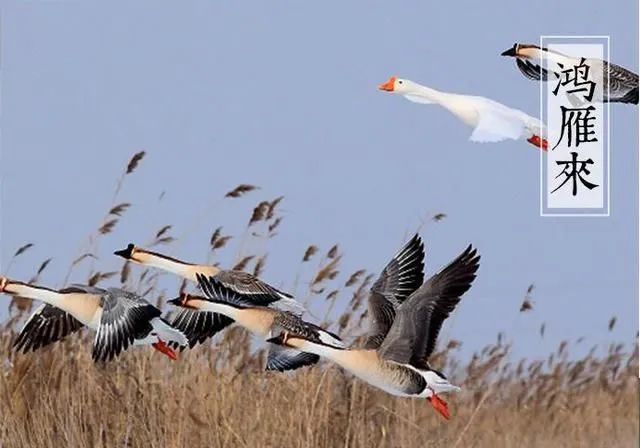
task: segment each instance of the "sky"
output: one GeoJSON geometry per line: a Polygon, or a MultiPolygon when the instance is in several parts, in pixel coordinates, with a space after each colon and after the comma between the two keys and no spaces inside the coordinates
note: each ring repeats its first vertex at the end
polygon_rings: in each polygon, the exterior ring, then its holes
{"type": "MultiPolygon", "coordinates": [[[[486,96],[536,116],[539,112],[539,87],[522,76],[512,61],[499,55],[516,42],[538,42],[540,35],[610,35],[612,62],[638,71],[638,4],[613,9],[606,2],[562,1],[511,2],[494,0],[449,2],[389,1],[314,2],[272,1],[174,3],[163,0],[109,3],[5,0],[2,5],[1,140],[1,272],[26,281],[45,258],[54,257],[40,281],[47,285],[61,287],[68,267],[111,204],[117,178],[134,152],[148,152],[137,171],[127,179],[119,197],[132,205],[116,228],[99,243],[97,267],[106,272],[122,265],[110,252],[132,242],[145,243],[163,224],[173,224],[172,235],[183,237],[168,252],[185,260],[206,261],[211,230],[222,225],[226,233],[243,234],[251,209],[258,201],[284,195],[282,207],[284,218],[278,236],[269,241],[237,237],[215,259],[226,266],[249,250],[269,251],[264,280],[296,293],[295,280],[307,278],[318,263],[300,267],[301,256],[311,242],[325,251],[338,242],[343,255],[340,282],[360,267],[378,273],[405,239],[424,222],[421,232],[427,247],[426,272],[432,275],[472,242],[483,256],[478,277],[442,333],[462,341],[465,354],[495,340],[497,332],[506,331],[518,356],[543,357],[562,341],[586,337],[583,347],[615,341],[633,342],[638,326],[638,107],[616,104],[611,107],[611,216],[607,218],[544,218],[539,216],[539,153],[522,140],[480,145],[468,141],[471,130],[441,108],[415,104],[377,90],[376,86],[393,74],[445,91],[486,96]],[[258,184],[262,189],[238,200],[220,200],[224,193],[240,183],[258,184]],[[534,310],[523,315],[518,311],[526,289],[533,282],[534,310]],[[15,249],[29,241],[35,246],[8,266],[15,249]],[[436,212],[448,217],[437,224],[428,220],[436,212]],[[606,325],[613,315],[619,320],[611,334],[606,325]],[[544,339],[537,331],[546,323],[544,339]]],[[[70,281],[86,281],[86,269],[77,270],[70,281]]],[[[175,289],[178,281],[166,277],[166,287],[175,289]]],[[[340,307],[350,298],[343,294],[340,307]]]]}

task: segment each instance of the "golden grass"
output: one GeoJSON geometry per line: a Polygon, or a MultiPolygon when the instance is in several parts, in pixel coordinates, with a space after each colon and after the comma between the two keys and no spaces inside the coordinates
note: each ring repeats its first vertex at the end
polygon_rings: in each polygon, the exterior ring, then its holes
{"type": "MultiPolygon", "coordinates": [[[[91,334],[72,335],[65,341],[27,355],[12,353],[11,346],[17,323],[31,309],[32,301],[16,298],[12,301],[13,317],[0,328],[0,447],[365,447],[573,447],[638,446],[638,341],[629,348],[613,344],[606,353],[594,350],[580,360],[569,356],[570,346],[564,341],[545,361],[508,359],[509,347],[499,339],[466,362],[456,359],[457,341],[440,341],[443,348],[431,361],[464,389],[460,394],[446,396],[453,416],[449,422],[440,418],[426,401],[396,398],[368,386],[327,363],[285,374],[263,372],[264,352],[256,352],[247,333],[237,328],[228,329],[209,344],[182,353],[178,362],[172,362],[149,348],[134,348],[108,364],[94,364],[90,359],[91,334]]],[[[340,273],[341,254],[336,244],[323,255],[313,243],[301,256],[301,264],[317,263],[317,268],[304,279],[298,271],[294,291],[304,284],[308,289],[298,296],[314,303],[324,321],[349,340],[362,333],[368,289],[375,276],[362,269],[352,273],[340,273]],[[339,297],[351,297],[340,317],[334,319],[339,297]]],[[[137,167],[146,153],[140,151],[131,158],[117,183],[109,210],[69,268],[66,278],[76,269],[86,266],[88,283],[118,282],[129,289],[144,293],[151,300],[159,296],[157,272],[137,269],[135,277],[125,262],[120,273],[97,271],[99,238],[115,229],[131,204],[118,198],[123,182],[137,167]]],[[[277,208],[283,197],[262,200],[252,209],[241,242],[249,238],[272,239],[282,219],[277,208]]],[[[264,269],[267,254],[236,254],[236,267],[259,273],[264,269]]],[[[222,250],[232,237],[217,227],[210,238],[210,256],[222,250]]],[[[151,234],[150,246],[173,244],[170,224],[151,234]]],[[[243,184],[228,192],[223,200],[240,200],[260,187],[243,184]]],[[[520,310],[532,311],[531,285],[520,310]]],[[[45,259],[30,281],[36,281],[49,262],[45,259]]],[[[31,242],[19,248],[13,257],[21,256],[31,248],[31,242]]],[[[438,212],[432,221],[440,222],[446,215],[438,212]]]]}
{"type": "Polygon", "coordinates": [[[178,362],[173,362],[147,348],[136,348],[110,364],[96,365],[90,359],[90,336],[77,336],[34,354],[18,355],[10,352],[11,332],[6,330],[0,338],[0,352],[6,360],[0,372],[0,437],[2,447],[56,447],[65,446],[108,447],[120,446],[137,447],[229,447],[445,447],[460,446],[523,447],[638,446],[638,401],[637,358],[612,349],[608,355],[599,359],[593,355],[578,361],[567,360],[515,365],[505,364],[499,359],[507,347],[491,347],[463,369],[440,353],[437,364],[445,363],[463,385],[463,393],[448,396],[453,418],[447,422],[437,415],[426,401],[397,398],[371,388],[328,363],[286,374],[263,372],[262,353],[250,353],[248,336],[240,329],[231,329],[214,345],[183,352],[178,362]]]}

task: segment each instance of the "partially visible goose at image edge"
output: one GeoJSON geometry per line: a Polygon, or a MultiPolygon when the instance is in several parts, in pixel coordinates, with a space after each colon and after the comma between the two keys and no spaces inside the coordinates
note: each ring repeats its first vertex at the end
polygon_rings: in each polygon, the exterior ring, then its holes
{"type": "Polygon", "coordinates": [[[461,255],[416,290],[404,301],[398,304],[385,295],[378,295],[373,287],[369,300],[369,307],[371,323],[367,342],[364,349],[348,349],[310,340],[299,334],[283,332],[267,342],[295,348],[327,358],[366,382],[393,395],[404,397],[426,398],[444,418],[449,419],[450,415],[447,403],[438,394],[457,391],[461,388],[450,383],[443,374],[430,366],[428,359],[434,351],[438,335],[443,323],[459,302],[462,296],[470,287],[476,276],[480,257],[470,245],[461,255]]]}
{"type": "Polygon", "coordinates": [[[422,104],[436,104],[442,106],[463,122],[474,129],[470,137],[471,142],[496,142],[508,139],[518,140],[523,139],[542,150],[547,151],[546,129],[539,119],[528,115],[522,111],[508,107],[498,102],[484,97],[443,92],[419,84],[409,80],[392,76],[389,80],[379,86],[379,90],[401,95],[410,101],[422,104]]]}
{"type": "MultiPolygon", "coordinates": [[[[639,83],[637,74],[618,65],[597,59],[586,58],[584,63],[592,69],[603,71],[603,85],[595,99],[604,102],[638,104],[639,96],[639,83]]],[[[532,44],[523,44],[515,43],[512,47],[504,51],[501,55],[515,58],[517,66],[524,76],[531,80],[544,81],[549,81],[549,70],[542,67],[543,61],[549,63],[553,62],[562,64],[566,68],[571,68],[580,64],[582,59],[573,57],[532,44]]],[[[557,78],[555,75],[552,79],[557,78]]]]}
{"type": "MultiPolygon", "coordinates": [[[[194,264],[138,247],[131,243],[124,249],[115,251],[114,254],[134,263],[166,271],[193,282],[198,283],[197,275],[214,276],[226,287],[253,300],[257,304],[284,311],[290,311],[297,314],[303,314],[305,310],[303,306],[290,295],[281,291],[250,274],[242,271],[223,270],[215,266],[194,264]]],[[[232,319],[221,314],[203,311],[198,312],[188,308],[180,308],[178,313],[172,321],[172,325],[184,332],[189,339],[191,348],[198,343],[202,343],[233,323],[232,319]]]]}
{"type": "Polygon", "coordinates": [[[15,342],[14,347],[25,352],[43,347],[61,339],[85,326],[97,331],[94,341],[92,357],[96,361],[109,361],[132,345],[150,345],[173,360],[177,360],[177,355],[168,343],[185,346],[189,343],[186,336],[163,319],[160,310],[136,294],[117,288],[103,288],[81,285],[74,285],[58,290],[11,280],[5,277],[0,277],[0,293],[23,297],[44,302],[28,319],[15,342]]]}

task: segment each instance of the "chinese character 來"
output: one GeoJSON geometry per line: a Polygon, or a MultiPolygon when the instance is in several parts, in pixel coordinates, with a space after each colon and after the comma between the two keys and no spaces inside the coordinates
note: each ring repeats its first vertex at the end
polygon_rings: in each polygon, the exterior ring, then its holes
{"type": "Polygon", "coordinates": [[[590,190],[591,190],[599,186],[598,185],[590,182],[584,178],[592,173],[587,167],[589,165],[593,165],[594,161],[590,158],[582,161],[577,160],[578,155],[577,152],[571,152],[572,160],[556,161],[556,165],[564,165],[563,170],[555,177],[557,178],[563,175],[565,176],[563,180],[558,187],[557,187],[550,193],[554,193],[571,180],[572,182],[572,195],[576,196],[578,192],[578,180],[585,187],[590,190]]]}

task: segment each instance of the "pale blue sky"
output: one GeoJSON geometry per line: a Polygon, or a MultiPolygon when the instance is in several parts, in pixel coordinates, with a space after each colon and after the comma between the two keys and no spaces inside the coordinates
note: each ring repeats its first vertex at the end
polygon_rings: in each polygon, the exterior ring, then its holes
{"type": "MultiPolygon", "coordinates": [[[[10,275],[26,279],[44,258],[55,257],[41,281],[58,287],[80,243],[96,227],[110,203],[116,177],[134,151],[147,150],[147,158],[126,186],[121,197],[134,205],[113,233],[102,241],[99,266],[108,271],[121,265],[110,253],[130,241],[145,242],[162,224],[173,224],[175,236],[191,230],[195,219],[224,193],[242,181],[261,185],[263,190],[244,200],[222,202],[204,217],[173,255],[203,261],[210,232],[219,225],[238,235],[244,227],[250,207],[259,200],[284,194],[285,219],[279,236],[269,243],[269,264],[264,279],[290,290],[306,245],[313,242],[325,250],[338,241],[345,252],[341,270],[347,274],[361,267],[377,272],[424,216],[443,211],[449,218],[424,230],[429,275],[473,242],[484,257],[477,281],[457,311],[448,334],[463,340],[467,351],[491,341],[504,329],[515,339],[518,354],[544,356],[560,339],[587,336],[590,344],[608,342],[607,321],[613,315],[619,316],[614,338],[631,342],[637,330],[638,108],[622,104],[611,107],[612,202],[610,218],[539,218],[539,162],[537,150],[522,141],[480,145],[467,141],[470,130],[440,108],[417,105],[377,91],[375,86],[395,74],[443,90],[487,96],[537,116],[539,100],[537,85],[525,79],[501,52],[516,42],[537,42],[541,34],[584,34],[611,35],[611,60],[630,69],[637,68],[637,3],[626,3],[627,11],[604,2],[565,1],[403,2],[375,1],[325,2],[191,2],[143,1],[133,2],[5,1],[2,7],[2,267],[21,244],[32,241],[37,245],[11,267],[10,275]],[[524,293],[533,281],[535,310],[524,317],[517,313],[524,293]],[[544,341],[537,336],[541,322],[548,323],[544,341]]],[[[239,247],[237,239],[219,259],[228,265],[239,247]]]]}

